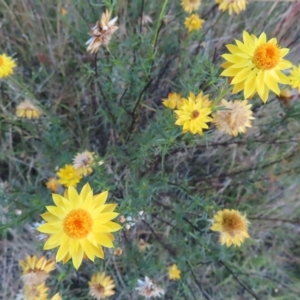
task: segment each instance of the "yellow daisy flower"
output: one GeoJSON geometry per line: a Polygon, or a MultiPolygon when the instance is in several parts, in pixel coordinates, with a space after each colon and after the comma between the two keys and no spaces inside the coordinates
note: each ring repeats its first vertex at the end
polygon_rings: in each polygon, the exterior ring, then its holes
{"type": "Polygon", "coordinates": [[[86,176],[92,173],[93,171],[92,166],[94,162],[94,154],[93,152],[85,151],[81,153],[78,153],[75,157],[73,161],[73,165],[75,169],[79,172],[80,175],[85,176],[86,176]]]}
{"type": "Polygon", "coordinates": [[[1,55],[0,56],[0,78],[5,78],[14,73],[14,70],[13,70],[16,66],[15,61],[10,57],[4,54],[3,54],[1,55]]]}
{"type": "Polygon", "coordinates": [[[234,12],[237,14],[241,13],[240,12],[245,10],[246,8],[247,1],[245,0],[215,0],[218,5],[219,3],[219,10],[222,10],[223,12],[227,10],[229,10],[229,15],[230,15],[234,12]]]}
{"type": "Polygon", "coordinates": [[[189,92],[189,97],[187,98],[183,98],[183,100],[188,100],[190,99],[194,101],[195,103],[202,102],[202,107],[211,107],[212,103],[213,102],[209,100],[209,95],[203,95],[203,93],[201,90],[198,95],[193,94],[195,93],[189,92]]]}
{"type": "Polygon", "coordinates": [[[251,104],[248,104],[247,100],[242,101],[236,100],[232,102],[229,102],[222,98],[221,105],[227,109],[217,111],[213,116],[213,123],[215,123],[217,128],[221,131],[233,136],[237,136],[239,132],[240,133],[245,133],[248,127],[252,127],[251,120],[255,118],[252,116],[253,112],[251,110],[251,104]]]}
{"type": "Polygon", "coordinates": [[[58,188],[60,185],[58,181],[55,177],[53,177],[49,179],[46,183],[46,187],[52,192],[57,192],[58,190],[58,188]]]}
{"type": "Polygon", "coordinates": [[[109,43],[111,39],[112,35],[118,28],[115,24],[118,18],[119,17],[116,17],[111,20],[110,21],[111,15],[111,13],[106,10],[106,12],[102,13],[101,20],[98,21],[95,26],[91,29],[90,34],[92,36],[86,43],[87,46],[88,44],[87,51],[92,54],[97,53],[99,49],[102,44],[106,46],[108,46],[109,43]]]}
{"type": "Polygon", "coordinates": [[[265,33],[262,33],[259,38],[244,31],[243,34],[243,39],[244,43],[236,39],[236,45],[229,44],[225,46],[232,53],[221,55],[227,62],[222,66],[226,69],[220,74],[224,76],[233,77],[231,83],[234,87],[233,92],[234,94],[244,89],[244,96],[246,100],[257,92],[264,103],[268,100],[269,90],[272,90],[275,94],[280,95],[280,90],[277,83],[289,84],[290,82],[288,77],[282,73],[282,70],[292,67],[290,62],[282,58],[290,51],[286,48],[278,48],[277,39],[274,38],[268,41],[265,33]]]}
{"type": "Polygon", "coordinates": [[[168,268],[168,275],[170,280],[179,280],[181,277],[181,270],[179,270],[176,264],[174,264],[168,268]]]}
{"type": "Polygon", "coordinates": [[[54,261],[48,260],[43,256],[39,259],[38,259],[36,255],[32,256],[27,256],[25,260],[20,260],[19,263],[22,269],[22,279],[26,286],[27,285],[38,285],[44,282],[45,282],[48,277],[50,272],[56,268],[56,265],[54,261]]]}
{"type": "Polygon", "coordinates": [[[97,257],[104,258],[103,246],[110,248],[114,247],[112,241],[115,239],[111,233],[121,229],[120,225],[111,221],[119,214],[114,211],[116,204],[105,204],[108,195],[107,191],[94,195],[92,190],[89,184],[85,184],[79,195],[72,185],[66,191],[64,196],[57,194],[53,194],[53,200],[56,206],[46,206],[48,211],[40,216],[47,222],[38,227],[37,230],[50,236],[44,246],[44,250],[48,250],[59,247],[56,256],[57,263],[62,260],[65,262],[72,258],[74,267],[78,269],[81,264],[84,255],[94,262],[95,255],[97,257]]]}
{"type": "Polygon", "coordinates": [[[53,300],[62,300],[62,298],[60,294],[58,293],[57,293],[50,299],[53,300]]]}
{"type": "Polygon", "coordinates": [[[169,93],[167,98],[162,99],[163,101],[163,105],[169,108],[173,109],[177,108],[178,110],[182,105],[183,101],[180,94],[176,93],[169,93]]]}
{"type": "Polygon", "coordinates": [[[24,300],[47,300],[48,296],[48,292],[49,288],[47,287],[46,287],[45,283],[43,283],[39,285],[25,285],[24,288],[24,292],[23,297],[24,295],[24,300]]]}
{"type": "Polygon", "coordinates": [[[111,276],[106,276],[105,272],[100,273],[102,274],[98,273],[94,274],[89,282],[90,291],[89,293],[93,298],[98,300],[103,299],[104,299],[115,294],[115,291],[113,290],[115,287],[114,281],[111,278],[111,276]]]}
{"type": "Polygon", "coordinates": [[[211,108],[203,106],[203,101],[199,100],[196,104],[192,97],[184,100],[182,107],[178,110],[174,110],[177,116],[177,119],[175,123],[177,125],[183,126],[183,134],[189,131],[193,134],[197,133],[202,136],[203,132],[203,129],[207,129],[208,127],[207,123],[213,119],[208,116],[211,114],[211,108]]]}
{"type": "Polygon", "coordinates": [[[231,209],[225,209],[221,211],[218,211],[214,218],[214,224],[209,228],[213,231],[221,232],[220,238],[220,242],[223,246],[225,243],[228,248],[232,245],[237,246],[241,246],[241,244],[245,239],[250,237],[248,233],[248,228],[249,222],[246,217],[247,216],[242,215],[239,211],[231,209]]]}
{"type": "Polygon", "coordinates": [[[181,6],[182,6],[185,12],[190,13],[193,11],[197,10],[199,7],[201,3],[201,0],[182,0],[181,2],[181,6]]]}
{"type": "Polygon", "coordinates": [[[297,68],[297,66],[293,66],[293,68],[290,73],[289,80],[290,78],[290,84],[292,87],[293,88],[297,88],[300,94],[300,64],[297,68]]]}
{"type": "Polygon", "coordinates": [[[33,104],[33,103],[28,100],[26,100],[22,102],[16,107],[16,113],[17,117],[31,119],[36,119],[40,117],[41,113],[40,109],[33,104]]]}
{"type": "Polygon", "coordinates": [[[198,30],[202,28],[202,26],[205,21],[202,18],[201,20],[197,14],[193,14],[191,15],[185,19],[185,25],[188,30],[188,32],[190,32],[194,30],[198,30]]]}
{"type": "Polygon", "coordinates": [[[65,168],[60,168],[58,172],[57,171],[57,175],[59,178],[58,182],[66,187],[72,186],[76,187],[76,186],[80,181],[82,177],[76,169],[71,165],[68,165],[68,164],[63,167],[65,168]]]}

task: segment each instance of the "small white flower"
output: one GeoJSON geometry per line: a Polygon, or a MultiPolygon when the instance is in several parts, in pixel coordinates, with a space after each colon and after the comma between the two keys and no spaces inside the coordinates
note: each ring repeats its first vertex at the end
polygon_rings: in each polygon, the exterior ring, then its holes
{"type": "Polygon", "coordinates": [[[125,226],[126,230],[128,230],[139,222],[144,219],[144,211],[141,211],[138,213],[138,217],[133,217],[132,215],[127,217],[126,218],[126,222],[125,226]]]}
{"type": "Polygon", "coordinates": [[[162,297],[160,296],[164,295],[164,290],[156,285],[153,281],[148,278],[150,277],[145,276],[145,281],[138,279],[138,287],[135,289],[140,293],[138,294],[148,299],[149,299],[152,297],[162,297]]]}

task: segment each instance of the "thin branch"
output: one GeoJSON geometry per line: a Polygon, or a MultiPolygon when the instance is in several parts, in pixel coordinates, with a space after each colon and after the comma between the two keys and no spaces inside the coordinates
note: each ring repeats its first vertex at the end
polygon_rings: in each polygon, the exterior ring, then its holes
{"type": "Polygon", "coordinates": [[[221,260],[219,260],[219,261],[233,277],[235,280],[237,282],[251,295],[255,298],[253,299],[259,300],[258,296],[254,293],[250,287],[249,287],[237,277],[235,273],[221,260]]]}
{"type": "Polygon", "coordinates": [[[189,262],[187,260],[186,263],[188,267],[191,272],[192,275],[194,279],[202,294],[206,300],[211,300],[211,298],[202,287],[198,280],[197,279],[191,267],[189,262]]]}
{"type": "Polygon", "coordinates": [[[102,96],[103,100],[104,103],[107,109],[107,112],[111,118],[114,124],[116,123],[116,120],[114,115],[112,114],[111,109],[108,104],[107,101],[106,97],[103,91],[100,81],[98,79],[98,73],[97,60],[97,56],[98,52],[96,52],[94,61],[95,79],[98,87],[102,96]]]}
{"type": "Polygon", "coordinates": [[[248,217],[249,220],[253,220],[266,221],[277,222],[279,221],[285,223],[298,224],[296,225],[300,224],[300,219],[296,220],[283,219],[277,218],[270,218],[260,217],[262,218],[256,217],[248,217]]]}
{"type": "Polygon", "coordinates": [[[140,34],[142,34],[142,26],[143,16],[144,4],[144,0],[142,0],[142,3],[140,15],[140,34]]]}
{"type": "Polygon", "coordinates": [[[156,233],[152,227],[144,220],[141,221],[150,229],[150,230],[160,244],[168,251],[171,256],[176,256],[176,251],[174,249],[170,248],[170,246],[164,243],[156,233]]]}

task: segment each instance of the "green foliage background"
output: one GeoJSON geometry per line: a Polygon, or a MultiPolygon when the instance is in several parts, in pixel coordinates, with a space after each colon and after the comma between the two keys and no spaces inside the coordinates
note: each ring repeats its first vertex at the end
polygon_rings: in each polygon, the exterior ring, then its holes
{"type": "Polygon", "coordinates": [[[145,213],[132,228],[116,234],[116,247],[123,248],[123,256],[117,257],[107,250],[105,261],[84,262],[77,273],[70,263],[66,265],[59,264],[48,283],[52,295],[59,290],[64,299],[87,299],[89,279],[93,272],[104,270],[113,277],[116,283],[116,294],[112,299],[139,299],[135,290],[137,279],[146,276],[156,280],[166,291],[165,299],[275,299],[288,300],[299,299],[300,292],[299,283],[300,266],[299,257],[299,125],[300,105],[298,99],[286,105],[272,95],[265,106],[256,96],[251,100],[255,118],[252,128],[244,135],[234,138],[218,133],[213,126],[202,136],[181,133],[171,110],[164,108],[160,99],[167,97],[168,92],[178,92],[187,97],[189,91],[197,93],[202,89],[213,101],[224,98],[228,100],[239,99],[242,95],[231,95],[227,79],[220,77],[222,59],[220,55],[226,51],[225,45],[241,38],[243,29],[258,36],[264,30],[269,37],[277,37],[282,47],[291,47],[289,58],[294,64],[299,64],[299,3],[250,2],[245,13],[231,17],[226,13],[221,13],[211,1],[203,1],[199,13],[206,21],[202,30],[188,35],[184,23],[185,15],[178,0],[152,1],[135,0],[93,1],[0,0],[0,52],[14,56],[18,66],[14,75],[0,82],[0,242],[0,299],[13,299],[22,286],[18,261],[28,254],[42,253],[42,245],[28,226],[41,220],[39,216],[52,201],[51,194],[45,187],[45,180],[54,175],[57,168],[71,162],[75,154],[86,149],[97,153],[104,164],[95,168],[94,173],[79,184],[78,189],[88,181],[96,192],[109,189],[109,201],[118,203],[117,211],[126,217],[138,218],[140,210],[145,213]],[[209,230],[213,214],[225,207],[236,209],[246,213],[251,223],[250,238],[239,248],[227,248],[218,244],[218,235],[209,230]],[[108,49],[101,48],[96,58],[86,52],[85,45],[89,31],[106,7],[113,11],[113,16],[118,16],[119,29],[114,35],[108,49]],[[15,118],[15,106],[25,99],[29,99],[43,109],[43,117],[36,121],[26,121],[15,118]],[[182,271],[182,279],[176,282],[167,280],[167,267],[175,262],[182,271]],[[138,241],[143,238],[150,245],[145,252],[138,252],[138,241]],[[141,15],[149,15],[154,23],[142,24],[141,15]],[[66,16],[59,13],[62,6],[68,10],[66,16]]]}

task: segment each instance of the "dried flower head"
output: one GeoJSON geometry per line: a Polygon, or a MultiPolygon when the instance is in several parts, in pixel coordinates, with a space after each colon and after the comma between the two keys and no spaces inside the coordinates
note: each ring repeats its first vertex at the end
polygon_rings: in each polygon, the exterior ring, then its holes
{"type": "Polygon", "coordinates": [[[88,44],[87,51],[92,54],[97,53],[99,49],[102,44],[106,46],[108,46],[109,43],[111,39],[112,35],[118,28],[115,24],[117,20],[117,16],[111,20],[110,21],[111,16],[111,13],[106,10],[106,12],[102,13],[102,15],[101,20],[98,21],[95,26],[91,29],[90,34],[92,36],[86,43],[87,46],[88,44]]]}
{"type": "Polygon", "coordinates": [[[226,109],[217,111],[213,116],[213,121],[218,129],[219,130],[233,136],[237,136],[239,132],[240,133],[245,133],[248,127],[252,127],[251,123],[254,118],[252,115],[251,106],[253,105],[248,104],[247,100],[242,101],[238,100],[232,101],[234,102],[229,102],[222,98],[221,104],[226,109]]]}
{"type": "Polygon", "coordinates": [[[85,176],[86,176],[92,173],[93,171],[92,167],[94,162],[94,154],[93,152],[85,151],[81,153],[78,153],[75,157],[73,161],[73,165],[75,169],[79,172],[80,175],[85,176]]]}
{"type": "Polygon", "coordinates": [[[14,70],[13,70],[16,66],[15,62],[11,57],[4,54],[3,54],[1,55],[0,56],[0,78],[5,78],[14,73],[14,70]]]}
{"type": "Polygon", "coordinates": [[[16,113],[17,117],[31,119],[36,119],[40,117],[41,113],[40,109],[33,104],[33,103],[28,100],[26,100],[22,102],[16,107],[16,113]]]}
{"type": "Polygon", "coordinates": [[[112,276],[106,276],[105,272],[100,273],[102,274],[98,273],[94,274],[91,278],[90,282],[89,283],[90,290],[89,294],[94,298],[98,300],[107,298],[108,297],[115,294],[114,290],[115,286],[114,282],[111,277],[112,276]]]}
{"type": "Polygon", "coordinates": [[[23,299],[26,300],[47,300],[48,296],[48,292],[49,288],[47,287],[46,287],[45,283],[43,283],[39,285],[26,285],[24,286],[23,299]]]}
{"type": "Polygon", "coordinates": [[[169,93],[167,98],[162,99],[163,101],[163,105],[169,108],[173,109],[177,108],[178,110],[182,105],[183,101],[180,94],[176,93],[169,93]]]}
{"type": "Polygon", "coordinates": [[[168,268],[168,276],[170,280],[179,280],[181,278],[180,273],[181,275],[181,270],[179,270],[176,264],[174,264],[168,268]]]}
{"type": "Polygon", "coordinates": [[[119,247],[115,249],[114,254],[116,256],[121,256],[123,252],[123,250],[119,247]]]}
{"type": "Polygon", "coordinates": [[[49,179],[46,183],[47,188],[52,192],[57,192],[60,185],[57,179],[58,178],[53,177],[51,178],[49,178],[49,179]]]}
{"type": "Polygon", "coordinates": [[[215,0],[216,3],[219,4],[219,10],[224,11],[222,12],[229,10],[229,15],[230,15],[234,12],[237,14],[241,13],[240,12],[245,10],[246,8],[247,1],[245,0],[215,0]]]}
{"type": "Polygon", "coordinates": [[[36,255],[32,256],[27,256],[25,260],[20,260],[19,263],[22,269],[22,279],[25,285],[38,285],[44,282],[48,277],[50,272],[56,268],[56,263],[51,260],[47,260],[43,255],[39,260],[36,255]]]}
{"type": "Polygon", "coordinates": [[[181,6],[182,6],[185,12],[190,13],[193,11],[197,10],[199,7],[201,3],[201,0],[182,0],[181,2],[181,6]]]}
{"type": "Polygon", "coordinates": [[[59,178],[58,182],[66,187],[72,186],[76,187],[76,186],[80,181],[82,177],[76,169],[71,165],[65,165],[62,169],[61,167],[57,173],[57,175],[59,178]]]}
{"type": "Polygon", "coordinates": [[[187,28],[189,33],[195,30],[198,30],[202,28],[204,22],[205,22],[202,18],[201,20],[197,14],[193,14],[191,15],[185,19],[185,23],[184,23],[186,27],[187,28]]]}
{"type": "Polygon", "coordinates": [[[219,211],[214,216],[214,222],[210,229],[213,231],[217,231],[221,233],[220,236],[220,242],[223,246],[225,243],[228,248],[232,245],[237,246],[241,246],[245,239],[250,237],[248,233],[248,228],[249,222],[246,217],[247,216],[242,215],[239,211],[231,209],[223,209],[225,210],[219,211]]]}
{"type": "Polygon", "coordinates": [[[63,16],[67,14],[68,12],[66,8],[62,7],[60,10],[60,14],[63,16]]]}
{"type": "Polygon", "coordinates": [[[47,222],[37,228],[37,230],[50,236],[44,246],[44,250],[48,250],[59,247],[56,256],[57,263],[62,260],[65,262],[72,258],[74,267],[78,269],[82,262],[84,256],[93,261],[95,257],[104,258],[103,246],[109,248],[115,247],[112,242],[114,239],[112,233],[121,229],[120,225],[112,221],[119,214],[114,211],[116,204],[105,204],[108,196],[107,191],[94,195],[90,185],[86,183],[79,194],[72,185],[67,189],[64,196],[57,194],[52,195],[55,206],[46,206],[48,211],[40,216],[47,222]]]}
{"type": "Polygon", "coordinates": [[[149,246],[152,246],[143,239],[139,239],[138,245],[139,251],[140,252],[145,252],[147,248],[151,247],[149,246]]]}
{"type": "Polygon", "coordinates": [[[138,286],[136,289],[140,295],[146,298],[147,299],[149,299],[153,297],[162,297],[160,296],[164,295],[164,290],[156,285],[156,283],[155,283],[146,276],[145,277],[145,281],[143,281],[139,279],[138,282],[138,286]]]}

